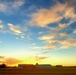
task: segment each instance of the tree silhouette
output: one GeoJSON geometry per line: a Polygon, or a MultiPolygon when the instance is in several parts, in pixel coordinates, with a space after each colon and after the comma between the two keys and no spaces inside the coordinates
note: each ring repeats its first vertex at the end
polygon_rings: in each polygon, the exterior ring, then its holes
{"type": "Polygon", "coordinates": [[[0,68],[6,68],[6,63],[5,65],[4,63],[0,65],[0,68]]]}

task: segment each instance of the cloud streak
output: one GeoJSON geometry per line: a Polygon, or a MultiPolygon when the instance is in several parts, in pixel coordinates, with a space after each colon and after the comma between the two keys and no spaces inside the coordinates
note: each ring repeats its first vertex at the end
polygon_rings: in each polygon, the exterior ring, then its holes
{"type": "Polygon", "coordinates": [[[12,57],[7,58],[6,56],[0,56],[0,63],[5,63],[7,65],[16,65],[22,62],[23,62],[23,61],[16,58],[12,58],[12,57]]]}
{"type": "Polygon", "coordinates": [[[7,24],[10,30],[10,32],[16,35],[19,35],[23,40],[25,37],[25,33],[27,30],[27,28],[26,27],[22,27],[19,25],[14,25],[10,23],[7,24]]]}
{"type": "Polygon", "coordinates": [[[19,26],[15,26],[12,24],[8,23],[8,25],[11,31],[12,31],[16,34],[18,34],[16,35],[23,33],[20,31],[20,27],[19,26]]]}
{"type": "Polygon", "coordinates": [[[4,62],[9,65],[15,65],[22,62],[21,60],[14,58],[7,58],[7,60],[6,58],[4,62]]]}
{"type": "Polygon", "coordinates": [[[49,49],[50,48],[56,48],[56,45],[59,44],[60,46],[60,48],[67,48],[76,46],[76,39],[73,39],[69,38],[71,39],[61,40],[53,40],[49,41],[49,43],[45,48],[49,49]]]}
{"type": "Polygon", "coordinates": [[[4,56],[0,56],[0,59],[4,59],[5,57],[4,56]]]}
{"type": "Polygon", "coordinates": [[[55,38],[55,35],[45,35],[41,37],[39,37],[39,40],[47,40],[47,41],[52,39],[55,38]]]}
{"type": "Polygon", "coordinates": [[[38,61],[43,60],[49,58],[45,56],[35,56],[35,59],[38,61]]]}
{"type": "Polygon", "coordinates": [[[19,36],[23,39],[25,39],[25,32],[27,31],[27,27],[19,25],[15,25],[11,23],[7,23],[5,26],[4,22],[1,21],[0,24],[0,33],[9,33],[14,35],[19,36]]]}

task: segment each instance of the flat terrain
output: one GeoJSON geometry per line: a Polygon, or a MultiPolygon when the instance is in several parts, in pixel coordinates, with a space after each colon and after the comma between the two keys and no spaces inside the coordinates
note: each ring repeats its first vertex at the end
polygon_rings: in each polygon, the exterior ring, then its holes
{"type": "Polygon", "coordinates": [[[32,69],[18,68],[6,68],[2,69],[1,67],[0,71],[0,75],[76,75],[76,68],[57,68],[43,69],[32,69]]]}

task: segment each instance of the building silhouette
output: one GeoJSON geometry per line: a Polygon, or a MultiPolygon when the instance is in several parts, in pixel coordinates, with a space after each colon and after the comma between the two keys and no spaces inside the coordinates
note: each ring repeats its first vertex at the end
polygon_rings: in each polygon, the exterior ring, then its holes
{"type": "Polygon", "coordinates": [[[36,65],[30,64],[18,64],[18,68],[24,68],[28,69],[29,67],[29,69],[38,68],[51,68],[51,65],[49,64],[40,64],[36,63],[36,65]]]}

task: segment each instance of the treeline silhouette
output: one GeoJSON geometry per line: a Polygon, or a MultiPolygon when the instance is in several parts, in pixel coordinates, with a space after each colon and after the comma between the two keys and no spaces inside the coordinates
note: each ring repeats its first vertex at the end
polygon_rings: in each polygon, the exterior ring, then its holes
{"type": "Polygon", "coordinates": [[[7,67],[6,64],[2,64],[1,63],[0,68],[6,68],[7,67]]]}

